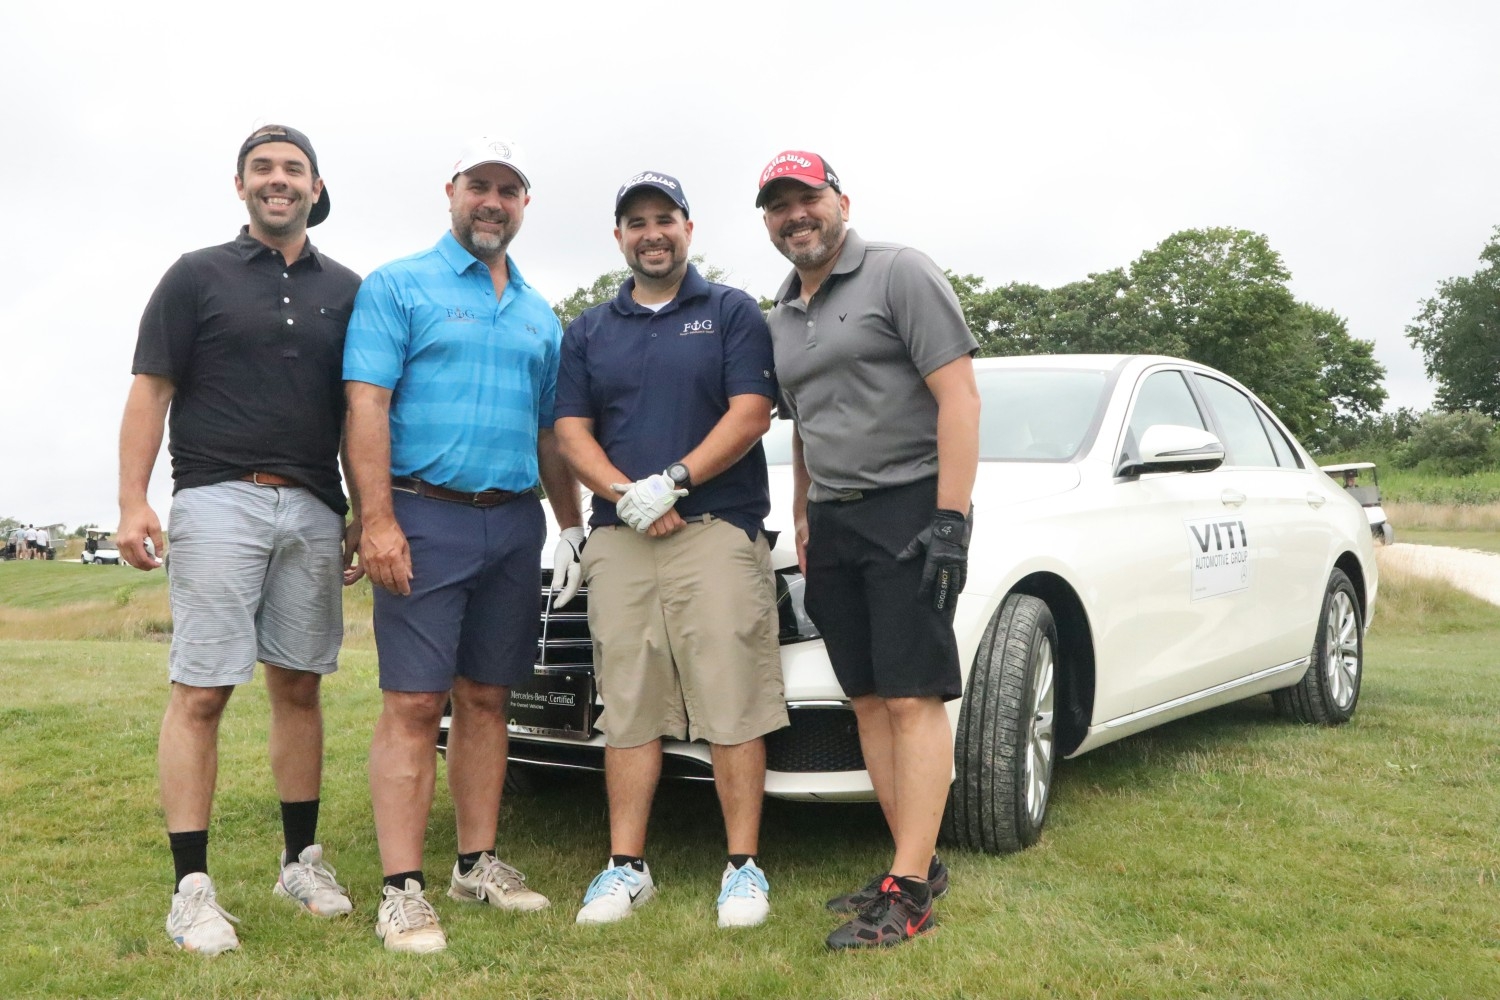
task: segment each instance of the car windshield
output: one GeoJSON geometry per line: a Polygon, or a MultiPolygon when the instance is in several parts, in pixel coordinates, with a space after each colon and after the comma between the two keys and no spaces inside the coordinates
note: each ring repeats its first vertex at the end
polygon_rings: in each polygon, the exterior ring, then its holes
{"type": "MultiPolygon", "coordinates": [[[[980,459],[990,461],[1062,462],[1072,460],[1091,439],[1106,397],[1109,372],[1101,370],[1030,368],[976,370],[976,380],[981,396],[980,459]]],[[[763,439],[768,465],[791,464],[791,421],[775,420],[763,439]]]]}

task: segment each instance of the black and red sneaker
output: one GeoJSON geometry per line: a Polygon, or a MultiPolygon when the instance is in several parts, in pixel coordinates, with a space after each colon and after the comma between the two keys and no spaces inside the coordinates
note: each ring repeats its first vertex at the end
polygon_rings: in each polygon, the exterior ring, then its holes
{"type": "MultiPolygon", "coordinates": [[[[828,900],[824,907],[830,911],[840,913],[857,913],[861,908],[881,895],[884,880],[889,876],[888,872],[876,876],[860,889],[828,900]]],[[[927,881],[933,899],[944,897],[949,887],[949,868],[934,854],[928,866],[927,881]]]]}
{"type": "Polygon", "coordinates": [[[861,908],[858,915],[832,932],[826,942],[829,949],[838,950],[861,948],[890,947],[931,931],[935,925],[932,903],[932,894],[925,883],[887,875],[881,884],[878,896],[861,908]]]}

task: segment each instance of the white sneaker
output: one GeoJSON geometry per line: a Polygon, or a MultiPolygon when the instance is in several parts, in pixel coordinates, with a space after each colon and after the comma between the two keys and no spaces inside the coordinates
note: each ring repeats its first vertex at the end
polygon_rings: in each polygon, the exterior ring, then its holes
{"type": "Polygon", "coordinates": [[[550,906],[550,899],[526,886],[526,877],[518,870],[487,852],[481,855],[479,860],[467,875],[459,875],[459,865],[455,864],[448,894],[449,898],[468,903],[488,903],[497,908],[514,911],[534,911],[550,906]]]}
{"type": "Polygon", "coordinates": [[[207,956],[211,956],[239,947],[237,936],[230,923],[239,921],[219,905],[211,879],[204,873],[191,873],[183,877],[173,898],[166,924],[167,932],[179,949],[207,956]]]}
{"type": "Polygon", "coordinates": [[[425,899],[421,885],[413,879],[407,879],[403,890],[388,885],[383,887],[375,931],[387,950],[422,954],[443,951],[446,947],[446,938],[433,907],[425,899]]]}
{"type": "Polygon", "coordinates": [[[721,879],[721,890],[717,900],[718,926],[722,928],[755,926],[765,921],[770,911],[768,896],[769,886],[764,873],[752,860],[737,869],[731,864],[727,865],[721,879]]]}
{"type": "Polygon", "coordinates": [[[301,851],[296,862],[287,864],[285,851],[281,856],[282,867],[273,893],[292,899],[308,912],[320,917],[335,917],[349,914],[352,910],[352,903],[345,888],[336,882],[334,869],[323,862],[321,845],[312,845],[301,851]]]}
{"type": "Polygon", "coordinates": [[[649,866],[638,872],[628,865],[606,867],[592,882],[585,893],[583,906],[577,914],[576,922],[580,924],[601,924],[615,922],[629,916],[634,910],[648,901],[656,893],[649,866]]]}

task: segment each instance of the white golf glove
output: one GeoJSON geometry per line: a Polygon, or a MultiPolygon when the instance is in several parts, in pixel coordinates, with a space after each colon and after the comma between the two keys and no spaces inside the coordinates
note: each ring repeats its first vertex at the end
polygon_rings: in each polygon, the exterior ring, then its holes
{"type": "Polygon", "coordinates": [[[688,490],[676,488],[674,481],[665,474],[659,473],[641,479],[632,484],[612,484],[612,489],[624,494],[616,505],[617,513],[621,520],[640,533],[646,532],[653,523],[674,506],[678,499],[688,494],[688,490]]]}
{"type": "Polygon", "coordinates": [[[560,539],[554,552],[551,595],[553,609],[564,607],[576,594],[582,581],[580,553],[585,537],[583,527],[570,527],[562,530],[560,539]]]}

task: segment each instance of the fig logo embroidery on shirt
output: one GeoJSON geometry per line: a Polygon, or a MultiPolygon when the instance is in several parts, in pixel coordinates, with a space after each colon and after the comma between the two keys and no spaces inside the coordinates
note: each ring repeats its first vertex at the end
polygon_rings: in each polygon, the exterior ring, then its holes
{"type": "Polygon", "coordinates": [[[479,316],[476,310],[460,307],[450,307],[445,310],[447,321],[464,322],[474,322],[479,320],[479,316]]]}
{"type": "Polygon", "coordinates": [[[685,323],[680,335],[681,336],[714,332],[713,320],[695,320],[685,323]]]}
{"type": "Polygon", "coordinates": [[[840,318],[841,323],[844,322],[847,316],[847,312],[839,315],[839,320],[840,318]]]}

